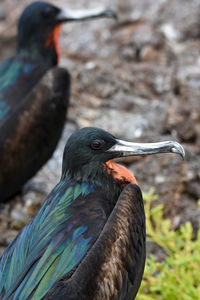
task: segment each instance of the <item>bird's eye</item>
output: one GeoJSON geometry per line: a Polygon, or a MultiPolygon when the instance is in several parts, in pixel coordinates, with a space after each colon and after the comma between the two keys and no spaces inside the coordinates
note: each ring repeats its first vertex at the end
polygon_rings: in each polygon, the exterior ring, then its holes
{"type": "Polygon", "coordinates": [[[104,140],[95,139],[97,140],[93,140],[90,145],[93,150],[99,150],[103,147],[105,143],[104,140]]]}
{"type": "Polygon", "coordinates": [[[55,14],[55,9],[53,7],[49,6],[50,7],[46,7],[44,11],[43,9],[42,15],[45,17],[50,17],[55,14]]]}
{"type": "Polygon", "coordinates": [[[45,8],[45,10],[43,11],[43,15],[47,15],[46,16],[51,14],[52,10],[51,7],[49,7],[45,8]]]}

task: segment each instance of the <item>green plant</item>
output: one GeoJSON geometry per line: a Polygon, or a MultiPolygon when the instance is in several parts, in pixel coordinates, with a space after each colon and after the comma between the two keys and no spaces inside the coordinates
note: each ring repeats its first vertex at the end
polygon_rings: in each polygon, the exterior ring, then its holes
{"type": "Polygon", "coordinates": [[[176,231],[171,229],[171,220],[163,218],[163,205],[158,205],[151,209],[151,205],[158,197],[154,195],[154,191],[152,188],[149,193],[143,195],[145,204],[147,232],[147,240],[156,243],[166,254],[165,260],[161,262],[156,261],[156,259],[152,254],[147,260],[143,280],[136,300],[153,300],[157,299],[166,300],[200,300],[200,228],[197,234],[197,238],[194,240],[192,225],[188,222],[181,226],[179,230],[176,231]]]}

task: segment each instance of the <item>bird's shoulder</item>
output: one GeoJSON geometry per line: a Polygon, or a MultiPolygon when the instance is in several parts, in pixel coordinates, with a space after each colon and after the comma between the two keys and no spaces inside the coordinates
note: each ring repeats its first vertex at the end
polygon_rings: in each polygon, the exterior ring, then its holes
{"type": "Polygon", "coordinates": [[[49,70],[46,69],[38,63],[30,60],[17,57],[13,57],[4,62],[0,67],[0,126],[7,125],[6,123],[18,118],[19,115],[23,115],[23,112],[31,111],[32,107],[34,111],[36,111],[35,104],[40,107],[52,102],[56,107],[56,101],[62,99],[67,108],[70,89],[70,77],[68,72],[63,68],[55,67],[49,70]]]}

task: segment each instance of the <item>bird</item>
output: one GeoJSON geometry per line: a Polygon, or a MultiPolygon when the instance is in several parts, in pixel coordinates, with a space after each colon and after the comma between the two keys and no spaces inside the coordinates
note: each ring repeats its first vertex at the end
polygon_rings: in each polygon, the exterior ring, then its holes
{"type": "Polygon", "coordinates": [[[114,161],[115,158],[138,155],[144,155],[169,152],[178,154],[184,159],[184,150],[179,143],[172,141],[153,143],[133,143],[118,139],[108,132],[102,129],[94,127],[84,127],[72,134],[68,140],[64,149],[61,179],[51,192],[44,202],[34,219],[21,230],[5,251],[0,260],[0,300],[13,299],[23,300],[27,299],[48,300],[55,299],[66,300],[133,300],[137,293],[142,279],[145,263],[146,250],[145,243],[146,236],[145,229],[145,215],[141,191],[133,174],[125,167],[114,161]]]}
{"type": "Polygon", "coordinates": [[[13,57],[9,58],[0,65],[0,201],[4,201],[20,191],[24,183],[32,177],[52,155],[60,137],[65,123],[67,110],[70,96],[70,73],[65,69],[57,66],[59,62],[60,56],[59,36],[61,24],[65,22],[98,18],[116,18],[115,12],[108,8],[103,8],[84,10],[63,10],[53,5],[46,2],[34,2],[26,7],[18,21],[17,48],[16,53],[13,57]]]}

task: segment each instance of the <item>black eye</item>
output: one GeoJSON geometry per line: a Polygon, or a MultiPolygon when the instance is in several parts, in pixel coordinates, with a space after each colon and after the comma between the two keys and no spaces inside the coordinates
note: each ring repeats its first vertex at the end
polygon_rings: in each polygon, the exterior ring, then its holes
{"type": "Polygon", "coordinates": [[[103,140],[95,139],[97,140],[93,140],[90,145],[92,149],[97,150],[101,149],[104,145],[105,144],[104,140],[103,140]]]}
{"type": "Polygon", "coordinates": [[[58,10],[53,7],[49,6],[44,9],[46,10],[43,10],[42,15],[47,18],[50,17],[54,17],[52,16],[56,15],[57,11],[58,10]]]}
{"type": "Polygon", "coordinates": [[[52,14],[52,8],[50,7],[46,7],[44,11],[42,12],[43,16],[48,16],[52,14]]]}

